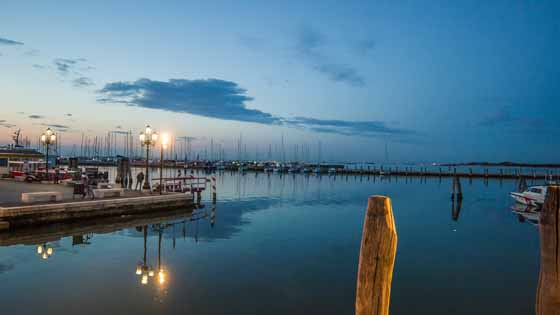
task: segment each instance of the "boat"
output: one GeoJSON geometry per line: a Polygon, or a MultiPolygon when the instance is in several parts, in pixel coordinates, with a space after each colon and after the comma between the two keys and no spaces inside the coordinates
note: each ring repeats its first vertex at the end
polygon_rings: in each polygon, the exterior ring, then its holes
{"type": "Polygon", "coordinates": [[[522,192],[511,192],[510,195],[516,202],[526,205],[537,207],[541,207],[544,203],[547,191],[547,186],[531,186],[526,190],[522,192]]]}
{"type": "Polygon", "coordinates": [[[328,174],[334,175],[337,172],[335,168],[329,168],[328,170],[328,174]]]}

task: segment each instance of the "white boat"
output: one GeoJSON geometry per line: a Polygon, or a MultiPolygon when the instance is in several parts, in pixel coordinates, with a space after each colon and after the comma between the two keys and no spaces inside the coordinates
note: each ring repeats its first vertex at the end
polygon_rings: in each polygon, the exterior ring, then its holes
{"type": "Polygon", "coordinates": [[[547,186],[531,186],[526,190],[522,192],[511,192],[510,195],[516,202],[527,205],[537,207],[541,207],[544,203],[547,191],[547,186]]]}
{"type": "Polygon", "coordinates": [[[336,174],[336,169],[334,168],[329,168],[328,171],[328,173],[332,175],[332,174],[336,174]]]}

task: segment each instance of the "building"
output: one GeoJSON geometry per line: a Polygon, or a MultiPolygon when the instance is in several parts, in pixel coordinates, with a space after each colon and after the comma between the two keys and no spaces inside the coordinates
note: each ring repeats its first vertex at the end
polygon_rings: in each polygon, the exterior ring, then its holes
{"type": "Polygon", "coordinates": [[[32,149],[11,147],[5,148],[0,148],[0,176],[4,175],[9,174],[10,170],[10,162],[27,161],[37,161],[45,157],[44,155],[36,150],[32,149]]]}

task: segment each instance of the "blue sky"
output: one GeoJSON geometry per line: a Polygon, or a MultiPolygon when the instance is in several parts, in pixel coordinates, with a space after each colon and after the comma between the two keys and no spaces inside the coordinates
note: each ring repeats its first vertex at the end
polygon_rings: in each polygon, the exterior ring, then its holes
{"type": "Polygon", "coordinates": [[[207,146],[210,138],[232,152],[241,133],[249,152],[261,151],[263,156],[269,144],[278,145],[283,135],[288,157],[295,144],[317,148],[317,142],[322,141],[324,159],[384,161],[386,142],[391,161],[464,161],[473,160],[558,161],[560,127],[557,121],[559,115],[560,43],[559,5],[554,1],[411,1],[399,3],[392,1],[294,1],[272,2],[258,1],[188,2],[96,1],[92,2],[60,1],[56,5],[40,1],[5,1],[0,12],[0,103],[3,110],[0,119],[0,142],[8,142],[10,131],[19,126],[28,137],[37,137],[47,124],[61,131],[66,145],[79,142],[82,132],[94,137],[115,129],[139,132],[145,123],[178,136],[190,136],[198,139],[193,145],[199,150],[207,146]]]}

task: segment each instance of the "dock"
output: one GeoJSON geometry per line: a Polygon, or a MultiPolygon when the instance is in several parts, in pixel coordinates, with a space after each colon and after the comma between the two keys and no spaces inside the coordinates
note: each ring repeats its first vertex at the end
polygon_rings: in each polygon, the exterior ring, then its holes
{"type": "Polygon", "coordinates": [[[194,209],[194,204],[193,195],[189,193],[182,193],[148,194],[132,191],[126,193],[124,197],[119,197],[89,200],[91,199],[64,200],[60,202],[55,202],[32,204],[11,204],[0,206],[0,229],[9,229],[26,226],[33,225],[81,220],[97,217],[119,216],[126,215],[144,213],[155,211],[177,209],[194,209]]]}

